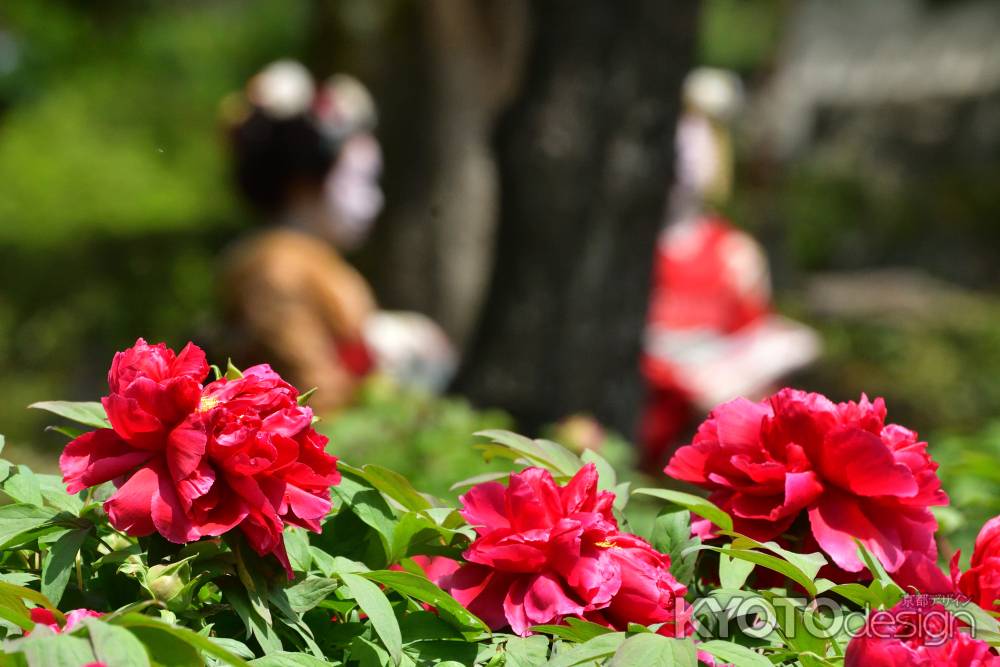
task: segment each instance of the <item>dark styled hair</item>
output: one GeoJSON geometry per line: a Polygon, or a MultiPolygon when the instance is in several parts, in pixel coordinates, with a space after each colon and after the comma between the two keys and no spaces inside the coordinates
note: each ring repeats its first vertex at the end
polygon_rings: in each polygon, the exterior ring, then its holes
{"type": "Polygon", "coordinates": [[[302,114],[285,119],[278,119],[268,116],[262,109],[254,108],[247,117],[230,129],[230,140],[233,157],[233,166],[236,183],[242,195],[257,209],[267,214],[279,211],[286,203],[293,186],[320,186],[336,159],[335,149],[308,115],[302,114]]]}

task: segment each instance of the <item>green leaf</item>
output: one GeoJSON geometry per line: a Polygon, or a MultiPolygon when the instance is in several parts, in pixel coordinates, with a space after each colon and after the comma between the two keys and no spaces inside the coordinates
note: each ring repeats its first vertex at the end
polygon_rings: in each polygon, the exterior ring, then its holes
{"type": "Polygon", "coordinates": [[[238,588],[234,586],[225,586],[223,590],[224,600],[232,605],[233,609],[243,622],[246,628],[248,637],[252,635],[257,641],[265,653],[269,654],[283,650],[282,644],[274,629],[269,615],[267,620],[257,611],[259,605],[252,604],[250,596],[252,593],[244,588],[238,588]]]}
{"type": "Polygon", "coordinates": [[[10,608],[14,605],[7,605],[0,595],[0,618],[26,631],[32,630],[35,624],[26,613],[10,608]]]}
{"type": "Polygon", "coordinates": [[[82,638],[66,634],[56,634],[44,626],[35,629],[29,637],[7,644],[4,652],[20,652],[24,654],[29,667],[78,667],[94,662],[96,658],[88,641],[82,638]]]}
{"type": "Polygon", "coordinates": [[[577,645],[570,645],[560,652],[546,663],[548,667],[571,667],[611,657],[625,641],[626,637],[625,633],[618,632],[604,634],[577,645]]]}
{"type": "Polygon", "coordinates": [[[95,428],[112,428],[108,420],[103,405],[99,402],[44,401],[34,403],[28,406],[30,408],[44,410],[81,424],[95,428]]]}
{"type": "Polygon", "coordinates": [[[143,645],[148,655],[153,657],[157,667],[203,667],[205,663],[198,649],[189,643],[181,641],[163,628],[155,627],[134,627],[129,630],[143,645]]]}
{"type": "Polygon", "coordinates": [[[719,640],[711,640],[697,644],[697,648],[710,654],[717,658],[723,663],[737,665],[741,667],[773,667],[773,663],[762,655],[744,646],[731,642],[719,640]]]}
{"type": "Polygon", "coordinates": [[[617,475],[612,465],[603,457],[595,451],[590,449],[585,449],[579,458],[585,463],[593,463],[597,470],[599,477],[599,481],[598,486],[599,490],[613,490],[618,483],[617,479],[617,475]]]}
{"type": "Polygon", "coordinates": [[[814,598],[817,594],[817,590],[812,578],[796,566],[788,561],[774,555],[759,551],[746,549],[734,549],[727,547],[715,547],[703,545],[697,548],[703,550],[709,550],[760,565],[784,575],[799,584],[814,598]]]}
{"type": "Polygon", "coordinates": [[[53,543],[45,554],[42,564],[41,581],[41,593],[47,596],[57,606],[72,574],[77,554],[90,531],[89,527],[67,531],[53,543]]]}
{"type": "Polygon", "coordinates": [[[360,608],[369,618],[376,633],[382,641],[392,659],[394,664],[399,665],[402,657],[402,642],[400,629],[392,608],[384,593],[374,583],[359,575],[347,572],[342,572],[338,575],[347,587],[360,608]]]}
{"type": "Polygon", "coordinates": [[[0,594],[13,596],[20,599],[28,600],[51,611],[60,622],[65,622],[65,616],[56,607],[48,597],[37,591],[21,586],[8,583],[4,581],[0,581],[0,594]]]}
{"type": "Polygon", "coordinates": [[[301,572],[308,572],[312,564],[312,559],[309,548],[309,539],[305,529],[298,527],[290,526],[285,529],[285,535],[284,540],[290,563],[294,571],[301,572]]]}
{"type": "Polygon", "coordinates": [[[340,581],[328,578],[311,576],[285,590],[286,595],[291,609],[298,613],[304,613],[315,607],[340,586],[340,581]]]}
{"type": "Polygon", "coordinates": [[[387,558],[391,550],[395,525],[395,516],[380,492],[370,485],[367,481],[355,476],[346,470],[341,473],[341,483],[331,488],[358,518],[377,532],[383,545],[387,558]]]}
{"type": "Polygon", "coordinates": [[[0,507],[0,548],[5,548],[19,542],[19,538],[25,534],[37,530],[49,522],[57,514],[54,510],[27,504],[12,504],[0,507]]]}
{"type": "Polygon", "coordinates": [[[815,580],[821,568],[828,564],[824,555],[819,552],[804,554],[793,552],[783,548],[777,543],[772,541],[763,543],[741,534],[735,533],[727,533],[735,538],[732,543],[732,548],[743,549],[748,548],[765,549],[772,552],[793,564],[811,579],[815,580]]]}
{"type": "Polygon", "coordinates": [[[735,590],[742,588],[755,566],[754,562],[732,558],[726,554],[720,552],[719,571],[719,577],[722,588],[735,590]]]}
{"type": "Polygon", "coordinates": [[[254,667],[334,667],[335,663],[329,662],[305,653],[279,652],[274,654],[253,660],[248,663],[254,667]]]}
{"type": "Polygon", "coordinates": [[[451,623],[459,629],[468,631],[489,632],[489,627],[480,619],[469,611],[451,596],[425,577],[402,571],[388,570],[380,570],[362,574],[364,578],[374,581],[402,594],[428,604],[436,608],[443,619],[451,623]]]}
{"type": "Polygon", "coordinates": [[[483,473],[470,477],[455,483],[449,487],[452,491],[463,488],[468,487],[487,482],[500,480],[508,478],[511,473],[508,471],[496,471],[483,473]]]}
{"type": "Polygon", "coordinates": [[[588,621],[575,618],[567,618],[566,623],[573,628],[582,641],[586,641],[602,635],[614,632],[607,627],[588,621]]]}
{"type": "Polygon", "coordinates": [[[700,538],[691,536],[690,521],[691,513],[684,509],[668,507],[661,510],[654,522],[650,541],[657,550],[670,556],[671,561],[670,568],[672,574],[679,581],[687,585],[693,583],[698,551],[690,549],[701,544],[700,538]]]}
{"type": "Polygon", "coordinates": [[[615,653],[608,667],[631,667],[641,665],[645,667],[697,667],[697,656],[694,643],[689,639],[675,639],[648,632],[634,635],[628,638],[615,653]]]}
{"type": "Polygon", "coordinates": [[[19,465],[16,472],[4,481],[2,490],[16,502],[39,506],[43,505],[43,499],[38,478],[27,466],[19,465]]]}
{"type": "Polygon", "coordinates": [[[556,476],[567,477],[573,476],[582,466],[580,459],[570,451],[558,444],[547,440],[533,440],[512,432],[503,430],[486,430],[475,433],[476,436],[485,437],[502,446],[514,454],[507,458],[526,458],[531,464],[547,468],[556,476]]]}
{"type": "Polygon", "coordinates": [[[418,492],[406,478],[398,473],[387,468],[373,464],[366,464],[360,470],[354,469],[359,475],[365,479],[377,489],[399,503],[407,509],[417,511],[431,508],[432,504],[424,496],[418,492]]]}
{"type": "Polygon", "coordinates": [[[142,642],[127,629],[109,624],[97,619],[91,618],[85,620],[84,624],[88,629],[93,650],[98,661],[109,667],[149,667],[150,663],[148,654],[142,642]]]}
{"type": "MultiPolygon", "coordinates": [[[[114,619],[115,624],[130,628],[134,632],[141,628],[148,628],[157,629],[172,635],[178,640],[194,647],[233,667],[247,667],[247,662],[204,637],[186,628],[171,625],[153,618],[136,613],[130,613],[114,619]]],[[[159,654],[153,653],[156,657],[159,661],[159,654]]]]}
{"type": "Polygon", "coordinates": [[[708,500],[699,496],[669,489],[649,488],[642,488],[634,490],[633,495],[646,495],[662,499],[684,508],[697,515],[709,520],[714,524],[724,530],[729,531],[733,530],[733,523],[731,518],[728,514],[708,500]]]}
{"type": "Polygon", "coordinates": [[[61,476],[48,474],[35,474],[39,482],[42,497],[45,504],[57,510],[78,515],[83,508],[83,502],[77,495],[69,494],[62,480],[61,476]]]}
{"type": "Polygon", "coordinates": [[[505,667],[533,667],[544,663],[547,657],[549,646],[549,639],[542,635],[536,635],[523,638],[519,637],[512,637],[508,639],[505,645],[506,658],[505,667]]]}

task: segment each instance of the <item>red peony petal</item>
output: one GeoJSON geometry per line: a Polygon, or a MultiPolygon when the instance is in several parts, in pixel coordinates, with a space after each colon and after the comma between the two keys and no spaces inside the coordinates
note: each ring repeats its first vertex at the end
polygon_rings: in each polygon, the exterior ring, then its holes
{"type": "Polygon", "coordinates": [[[558,580],[547,574],[538,574],[530,577],[518,578],[510,588],[504,600],[504,613],[514,633],[520,636],[528,636],[532,625],[561,622],[565,616],[582,614],[585,608],[571,598],[558,580]]]}
{"type": "Polygon", "coordinates": [[[190,377],[199,383],[203,382],[207,376],[210,369],[204,351],[192,342],[189,342],[176,357],[170,367],[170,373],[175,376],[184,375],[190,377]]]}
{"type": "Polygon", "coordinates": [[[918,490],[916,480],[908,467],[896,462],[892,453],[880,437],[867,431],[855,428],[845,428],[829,434],[819,456],[819,466],[824,479],[830,480],[844,490],[862,496],[892,496],[907,497],[915,495],[918,490]]]}
{"type": "Polygon", "coordinates": [[[177,493],[174,481],[167,471],[166,466],[160,463],[155,468],[158,479],[151,501],[151,515],[153,523],[156,529],[163,537],[172,542],[182,544],[199,539],[201,536],[182,505],[177,493]]]}
{"type": "Polygon", "coordinates": [[[559,490],[550,473],[543,468],[528,468],[523,471],[511,475],[505,496],[506,514],[515,530],[527,530],[552,527],[563,514],[559,490]]]}
{"type": "Polygon", "coordinates": [[[207,444],[207,436],[201,419],[193,418],[185,421],[170,432],[167,438],[165,453],[167,465],[174,480],[183,480],[195,472],[205,459],[207,444]]]}
{"type": "Polygon", "coordinates": [[[82,435],[69,443],[60,456],[60,467],[68,493],[76,493],[85,488],[106,482],[130,472],[147,461],[153,454],[148,451],[135,449],[123,440],[112,429],[100,429],[82,435]]]}
{"type": "Polygon", "coordinates": [[[510,525],[506,515],[505,499],[506,487],[498,482],[486,482],[475,486],[459,498],[464,508],[460,512],[467,522],[481,534],[494,530],[509,529],[510,525]]]}
{"type": "Polygon", "coordinates": [[[133,536],[146,536],[156,531],[151,514],[152,498],[159,484],[159,476],[154,467],[147,464],[135,472],[104,505],[111,524],[118,530],[133,536]]]}

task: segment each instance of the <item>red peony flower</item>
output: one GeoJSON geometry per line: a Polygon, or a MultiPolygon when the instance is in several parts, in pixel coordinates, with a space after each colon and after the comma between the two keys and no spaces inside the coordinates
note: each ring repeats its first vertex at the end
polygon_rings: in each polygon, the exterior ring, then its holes
{"type": "MultiPolygon", "coordinates": [[[[800,515],[808,514],[810,534],[838,568],[855,574],[864,568],[856,553],[855,536],[880,559],[888,571],[896,572],[913,552],[934,560],[937,552],[933,537],[937,524],[928,507],[948,503],[936,473],[937,467],[914,432],[896,424],[885,424],[886,409],[882,399],[835,404],[819,394],[786,389],[757,404],[741,398],[717,407],[700,427],[691,445],[681,447],[664,470],[669,476],[711,489],[710,499],[733,516],[736,531],[767,541],[787,532],[800,515]]],[[[699,521],[695,531],[708,538],[712,526],[699,521]]]]}
{"type": "Polygon", "coordinates": [[[673,636],[678,629],[685,635],[690,610],[684,598],[687,591],[669,572],[670,559],[640,538],[630,534],[618,534],[607,539],[608,552],[620,571],[621,585],[606,608],[586,614],[586,619],[624,631],[630,622],[646,625],[661,623],[660,633],[673,636]]]}
{"type": "Polygon", "coordinates": [[[892,610],[873,611],[861,632],[851,640],[845,653],[844,667],[1000,667],[1000,658],[993,653],[989,644],[960,631],[958,620],[940,604],[913,604],[914,598],[906,598],[892,610]]]}
{"type": "MultiPolygon", "coordinates": [[[[995,517],[984,524],[976,540],[969,570],[957,577],[958,590],[984,609],[995,611],[1000,611],[1000,550],[1000,517],[995,517]]],[[[955,567],[957,571],[957,557],[955,567]]]]}
{"type": "Polygon", "coordinates": [[[669,576],[669,557],[659,554],[637,537],[620,533],[611,511],[614,494],[597,491],[597,470],[592,464],[585,466],[564,486],[557,485],[547,471],[532,467],[511,476],[507,488],[495,481],[477,485],[461,498],[463,515],[479,535],[463,556],[469,562],[441,582],[455,598],[496,630],[509,625],[516,634],[526,636],[534,624],[560,623],[566,616],[581,617],[599,610],[607,610],[602,620],[613,626],[623,622],[619,612],[645,595],[639,612],[631,611],[628,620],[640,621],[668,616],[686,590],[669,576]]]}
{"type": "Polygon", "coordinates": [[[40,608],[33,608],[29,611],[30,619],[37,625],[44,625],[56,633],[65,632],[70,632],[78,626],[87,618],[98,618],[102,616],[102,613],[87,609],[76,609],[69,612],[65,615],[65,625],[61,626],[52,612],[48,609],[40,608]]]}
{"type": "Polygon", "coordinates": [[[319,521],[330,509],[329,487],[339,481],[335,458],[324,452],[327,439],[312,429],[312,411],[297,404],[298,392],[265,365],[249,368],[239,380],[220,380],[202,387],[208,368],[203,351],[190,343],[178,356],[161,344],[149,347],[141,338],[132,349],[116,354],[109,376],[110,394],[102,400],[113,427],[81,435],[67,446],[59,461],[69,493],[114,479],[119,489],[104,505],[113,527],[136,537],[157,532],[174,543],[185,543],[207,536],[218,536],[238,526],[258,554],[274,553],[290,572],[281,534],[285,522],[319,531],[319,521]]]}
{"type": "Polygon", "coordinates": [[[266,364],[248,368],[238,380],[221,379],[205,387],[200,411],[203,418],[194,431],[207,433],[207,452],[219,484],[214,488],[224,493],[212,501],[213,508],[224,508],[222,516],[240,515],[239,527],[259,554],[273,553],[289,568],[282,535],[283,524],[291,524],[320,532],[320,522],[331,509],[330,487],[340,482],[335,458],[324,451],[329,439],[312,429],[313,412],[310,408],[297,405],[298,392],[266,364]]]}

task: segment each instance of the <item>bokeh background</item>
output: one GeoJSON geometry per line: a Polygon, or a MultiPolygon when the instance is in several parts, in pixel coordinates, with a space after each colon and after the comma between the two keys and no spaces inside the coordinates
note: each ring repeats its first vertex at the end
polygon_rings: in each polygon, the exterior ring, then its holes
{"type": "MultiPolygon", "coordinates": [[[[983,518],[1000,512],[1000,294],[1000,4],[992,0],[716,0],[659,3],[662,33],[627,50],[615,34],[635,13],[612,4],[459,0],[98,0],[7,0],[0,5],[0,397],[0,423],[10,458],[51,470],[63,436],[43,430],[49,418],[24,406],[45,399],[91,400],[102,393],[108,359],[140,336],[177,345],[200,340],[220,362],[215,259],[228,242],[255,224],[230,185],[219,119],[219,101],[276,57],[297,57],[319,75],[345,70],[367,82],[379,106],[387,205],[369,246],[351,258],[371,281],[382,305],[423,311],[438,320],[468,354],[463,380],[449,399],[410,395],[374,382],[350,409],[328,425],[345,453],[385,458],[432,490],[447,493],[447,481],[476,473],[478,456],[468,445],[470,432],[494,425],[560,434],[553,411],[531,412],[540,392],[565,394],[609,376],[604,354],[581,355],[639,335],[637,326],[597,325],[557,301],[540,306],[563,313],[547,335],[507,346],[475,338],[477,322],[503,323],[519,293],[500,298],[488,288],[498,259],[519,251],[502,203],[519,170],[537,174],[505,111],[541,87],[587,82],[586,73],[637,63],[636,82],[585,87],[574,104],[550,105],[545,113],[553,160],[571,153],[592,122],[594,142],[607,141],[630,122],[627,111],[654,100],[666,126],[675,122],[681,76],[697,64],[731,69],[741,77],[749,100],[735,127],[735,190],[723,212],[759,240],[769,255],[778,309],[819,330],[825,347],[822,358],[792,381],[842,401],[865,393],[886,397],[892,419],[914,428],[930,441],[957,508],[940,518],[962,544],[983,518]],[[574,373],[483,390],[498,356],[516,367],[522,351],[525,362],[576,353],[574,373]]],[[[601,221],[562,225],[554,218],[541,251],[524,250],[525,260],[542,268],[528,276],[540,290],[601,221]]],[[[606,298],[642,303],[643,281],[618,257],[622,270],[598,276],[606,298]]],[[[571,213],[587,203],[586,178],[549,182],[539,194],[571,213]]],[[[667,193],[672,156],[667,142],[649,160],[634,186],[667,193]]],[[[565,412],[593,411],[622,432],[628,407],[594,404],[583,393],[565,412]]],[[[647,272],[652,249],[647,239],[626,249],[647,272]]],[[[627,463],[631,433],[622,433],[608,449],[627,463]]],[[[614,394],[633,404],[639,395],[625,386],[614,394]]]]}

